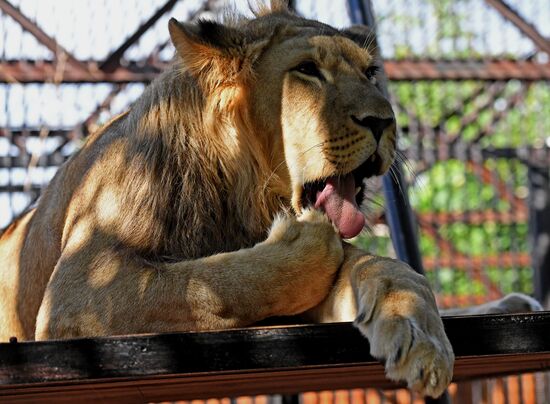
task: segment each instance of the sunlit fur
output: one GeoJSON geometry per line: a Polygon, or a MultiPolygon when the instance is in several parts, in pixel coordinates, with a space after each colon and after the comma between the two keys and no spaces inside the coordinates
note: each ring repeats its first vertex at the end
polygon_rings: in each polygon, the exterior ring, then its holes
{"type": "MultiPolygon", "coordinates": [[[[349,112],[392,115],[390,106],[360,71],[375,59],[374,44],[368,31],[338,31],[321,23],[305,20],[288,13],[283,2],[275,2],[271,9],[259,8],[256,19],[229,18],[227,25],[185,25],[172,21],[169,29],[179,56],[173,66],[150,85],[127,113],[118,116],[89,138],[85,146],[62,167],[42,196],[37,207],[4,234],[0,243],[0,254],[4,263],[0,272],[1,298],[0,323],[13,325],[1,327],[0,336],[4,338],[14,335],[27,340],[35,334],[35,319],[47,285],[56,278],[55,266],[62,268],[65,255],[100,249],[102,244],[114,245],[123,256],[136,256],[148,265],[154,266],[250,247],[265,238],[276,215],[300,213],[299,195],[304,182],[347,172],[358,166],[367,155],[343,159],[330,149],[344,144],[347,135],[358,138],[350,148],[364,152],[373,141],[368,129],[352,127],[349,112]],[[301,60],[314,58],[331,76],[330,82],[320,86],[291,71],[301,60]],[[373,100],[363,99],[361,92],[372,95],[373,100]]],[[[388,167],[393,157],[395,128],[389,128],[382,150],[388,149],[384,162],[388,167]]],[[[99,285],[97,273],[108,273],[104,269],[88,271],[99,285]]],[[[98,265],[101,254],[90,258],[90,265],[98,265]]]]}
{"type": "Polygon", "coordinates": [[[374,175],[387,171],[395,157],[395,124],[387,126],[377,143],[370,129],[356,122],[365,115],[393,121],[392,108],[377,88],[377,80],[366,72],[377,60],[372,34],[360,27],[340,31],[319,22],[302,19],[288,12],[281,1],[257,10],[257,18],[231,17],[225,25],[209,22],[182,24],[172,19],[168,28],[177,52],[175,64],[152,83],[128,111],[105,125],[56,174],[37,205],[6,230],[0,240],[0,342],[14,336],[22,340],[189,330],[202,330],[246,326],[271,316],[305,315],[316,322],[353,320],[370,341],[373,354],[389,357],[391,352],[408,350],[402,362],[387,360],[388,376],[403,380],[424,393],[436,396],[446,387],[452,374],[452,352],[426,280],[398,261],[374,257],[343,242],[325,214],[302,205],[301,195],[306,183],[349,174],[374,156],[379,162],[374,175]],[[423,328],[411,341],[392,329],[410,333],[409,320],[423,328]],[[302,73],[297,67],[307,61],[315,63],[320,74],[302,73]]]}

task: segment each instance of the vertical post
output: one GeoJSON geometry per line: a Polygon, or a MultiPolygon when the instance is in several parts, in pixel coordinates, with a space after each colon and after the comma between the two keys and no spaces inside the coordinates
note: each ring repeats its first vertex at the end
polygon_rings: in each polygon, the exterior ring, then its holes
{"type": "MultiPolygon", "coordinates": [[[[407,185],[404,180],[401,162],[395,161],[393,167],[393,176],[386,174],[383,179],[386,209],[386,215],[394,248],[398,258],[407,263],[419,273],[424,274],[422,262],[417,239],[417,228],[408,198],[407,185]]],[[[375,32],[375,21],[371,0],[348,0],[350,8],[352,23],[357,24],[363,24],[368,26],[375,32]]],[[[447,391],[438,399],[425,398],[425,404],[447,404],[451,401],[447,391]]],[[[378,87],[385,97],[389,99],[389,92],[384,83],[378,87]]]]}
{"type": "MultiPolygon", "coordinates": [[[[399,259],[407,263],[419,273],[424,274],[423,264],[418,245],[417,234],[417,227],[408,198],[407,185],[404,179],[402,166],[400,162],[396,161],[393,165],[393,175],[386,174],[383,179],[386,209],[386,215],[394,248],[399,259]]],[[[363,24],[368,26],[375,31],[375,20],[370,0],[349,0],[352,22],[355,24],[363,24]]],[[[383,83],[379,88],[386,98],[389,98],[389,93],[387,88],[383,83]]]]}
{"type": "Polygon", "coordinates": [[[282,395],[281,398],[281,404],[300,404],[300,394],[293,394],[289,395],[282,395]]]}
{"type": "Polygon", "coordinates": [[[547,310],[550,306],[550,148],[546,148],[542,164],[538,164],[529,159],[528,166],[529,200],[529,235],[530,239],[532,263],[534,271],[533,281],[534,285],[535,298],[541,302],[547,310]]]}

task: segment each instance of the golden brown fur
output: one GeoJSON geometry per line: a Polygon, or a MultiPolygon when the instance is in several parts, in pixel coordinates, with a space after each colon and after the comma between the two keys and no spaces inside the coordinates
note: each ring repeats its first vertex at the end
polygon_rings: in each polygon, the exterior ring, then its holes
{"type": "Polygon", "coordinates": [[[233,18],[227,25],[206,22],[187,26],[171,20],[170,33],[179,55],[175,65],[152,83],[128,112],[113,119],[97,133],[58,172],[36,206],[5,231],[0,240],[0,341],[15,336],[23,340],[235,327],[249,325],[268,317],[300,314],[315,321],[354,321],[370,342],[372,355],[386,359],[387,375],[393,379],[406,380],[411,387],[434,396],[441,393],[452,377],[453,355],[426,280],[399,261],[372,256],[340,240],[339,229],[323,212],[308,205],[307,184],[358,174],[357,178],[384,173],[392,163],[396,143],[395,124],[391,107],[378,90],[373,68],[377,58],[371,36],[362,28],[343,31],[289,14],[281,2],[259,11],[256,19],[233,18]],[[386,124],[379,134],[365,123],[371,118],[386,124]]]}

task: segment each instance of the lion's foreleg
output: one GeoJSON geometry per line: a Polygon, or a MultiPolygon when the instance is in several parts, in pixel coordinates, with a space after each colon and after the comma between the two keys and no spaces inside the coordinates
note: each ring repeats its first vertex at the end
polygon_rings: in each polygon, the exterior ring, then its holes
{"type": "Polygon", "coordinates": [[[335,289],[320,305],[307,313],[319,321],[342,321],[354,319],[355,326],[369,339],[371,355],[385,361],[386,373],[392,379],[406,381],[410,387],[424,394],[436,396],[442,393],[451,380],[454,358],[450,344],[446,336],[436,306],[435,299],[425,278],[415,272],[404,263],[391,259],[372,256],[352,246],[346,245],[344,262],[335,289]]]}
{"type": "Polygon", "coordinates": [[[335,272],[340,267],[343,257],[341,241],[324,215],[313,213],[300,219],[288,218],[276,221],[267,240],[251,248],[182,262],[150,264],[128,251],[120,252],[101,241],[92,240],[72,253],[64,252],[50,280],[38,316],[36,332],[36,339],[64,338],[88,335],[101,335],[184,330],[203,330],[245,326],[271,316],[293,315],[308,309],[322,301],[332,285],[335,272]]]}
{"type": "Polygon", "coordinates": [[[357,316],[357,307],[355,295],[351,283],[351,274],[355,260],[354,256],[365,256],[366,253],[354,248],[345,243],[344,247],[345,255],[344,262],[339,271],[334,284],[326,298],[318,305],[300,315],[303,320],[314,323],[322,323],[339,322],[354,321],[357,316]]]}

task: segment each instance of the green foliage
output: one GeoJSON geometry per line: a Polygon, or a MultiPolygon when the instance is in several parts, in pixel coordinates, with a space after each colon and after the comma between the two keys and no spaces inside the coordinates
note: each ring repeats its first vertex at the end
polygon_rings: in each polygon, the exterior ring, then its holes
{"type": "MultiPolygon", "coordinates": [[[[509,81],[495,100],[482,93],[477,97],[471,97],[480,90],[482,84],[474,81],[454,82],[393,82],[390,88],[399,106],[397,117],[400,126],[409,128],[406,138],[399,143],[404,147],[414,147],[421,152],[418,161],[412,161],[410,165],[421,169],[409,188],[410,201],[417,214],[471,214],[487,211],[512,215],[516,213],[508,197],[514,197],[525,203],[528,196],[527,169],[524,163],[516,159],[481,157],[481,150],[504,149],[541,145],[550,132],[550,87],[545,83],[522,84],[516,81],[509,81]],[[456,143],[463,146],[464,156],[460,158],[441,158],[439,154],[453,139],[457,139],[456,143]],[[474,151],[476,165],[466,164],[474,151]],[[507,194],[501,194],[498,188],[505,189],[507,194]],[[480,172],[485,169],[485,179],[480,172]],[[440,127],[443,133],[437,133],[440,127]]],[[[456,253],[469,257],[497,256],[507,253],[529,253],[527,222],[487,221],[482,223],[463,221],[441,224],[434,220],[433,230],[451,245],[456,253]]],[[[473,280],[468,269],[452,267],[438,267],[427,274],[436,291],[444,295],[468,295],[487,296],[489,291],[483,281],[473,280]]],[[[488,266],[481,268],[487,281],[491,281],[505,293],[516,291],[532,293],[532,268],[517,265],[510,267],[501,265],[495,268],[488,266]]],[[[389,237],[370,237],[366,235],[356,241],[371,252],[386,255],[391,250],[389,237]]],[[[419,244],[422,256],[436,258],[442,254],[436,238],[426,232],[420,232],[419,244]]],[[[453,24],[444,29],[446,35],[453,35],[453,24]]]]}
{"type": "Polygon", "coordinates": [[[366,251],[383,256],[393,256],[393,249],[391,240],[389,236],[385,236],[375,235],[371,233],[362,234],[353,240],[353,244],[361,248],[366,251]]]}
{"type": "Polygon", "coordinates": [[[466,163],[455,159],[441,161],[434,164],[432,168],[417,177],[418,185],[411,187],[409,196],[412,204],[419,213],[438,212],[457,212],[474,211],[491,208],[497,211],[508,211],[510,207],[507,201],[498,199],[493,184],[484,184],[475,173],[468,169],[466,163]]]}
{"type": "MultiPolygon", "coordinates": [[[[407,129],[399,144],[405,152],[409,149],[411,158],[410,166],[417,169],[416,177],[407,174],[407,179],[413,179],[409,188],[411,204],[419,217],[432,217],[422,225],[433,227],[419,234],[419,244],[422,256],[434,259],[443,254],[438,238],[443,239],[457,254],[468,257],[498,256],[502,254],[529,253],[527,219],[514,219],[515,205],[510,202],[511,198],[524,205],[528,197],[527,170],[525,164],[517,159],[498,158],[490,155],[491,149],[512,150],[522,147],[539,146],[548,140],[550,133],[550,87],[547,82],[520,82],[516,80],[490,84],[469,80],[461,81],[390,82],[390,89],[397,106],[396,115],[399,127],[407,129]],[[469,214],[478,214],[488,211],[513,219],[480,222],[467,220],[469,214]],[[466,218],[462,221],[439,223],[431,214],[466,218]],[[463,154],[452,155],[451,145],[463,154]]],[[[484,58],[475,50],[483,48],[487,33],[475,28],[471,23],[471,11],[479,5],[477,0],[426,0],[421,7],[401,8],[385,8],[384,20],[403,27],[410,35],[399,40],[393,47],[395,58],[434,57],[438,59],[459,59],[478,60],[484,58]],[[419,43],[417,34],[428,31],[432,35],[421,38],[425,43],[419,43]]],[[[436,290],[445,295],[487,295],[489,291],[483,281],[472,279],[468,269],[451,266],[430,271],[427,275],[436,290]]],[[[514,291],[532,292],[532,271],[529,267],[500,265],[496,267],[484,266],[482,279],[489,280],[500,287],[503,293],[514,291]]],[[[388,237],[367,235],[359,238],[356,242],[370,251],[384,255],[390,250],[388,237]]],[[[503,55],[504,58],[517,58],[521,55],[503,55]]]]}
{"type": "Polygon", "coordinates": [[[427,273],[427,277],[438,293],[444,296],[455,296],[459,297],[464,296],[482,296],[486,294],[486,288],[483,282],[476,280],[472,280],[467,272],[457,270],[453,268],[444,267],[436,271],[431,271],[427,273]]]}
{"type": "Polygon", "coordinates": [[[498,284],[503,293],[510,293],[516,291],[520,291],[529,294],[533,293],[533,272],[530,267],[508,268],[503,268],[488,267],[485,270],[489,279],[496,284],[498,284]]]}

